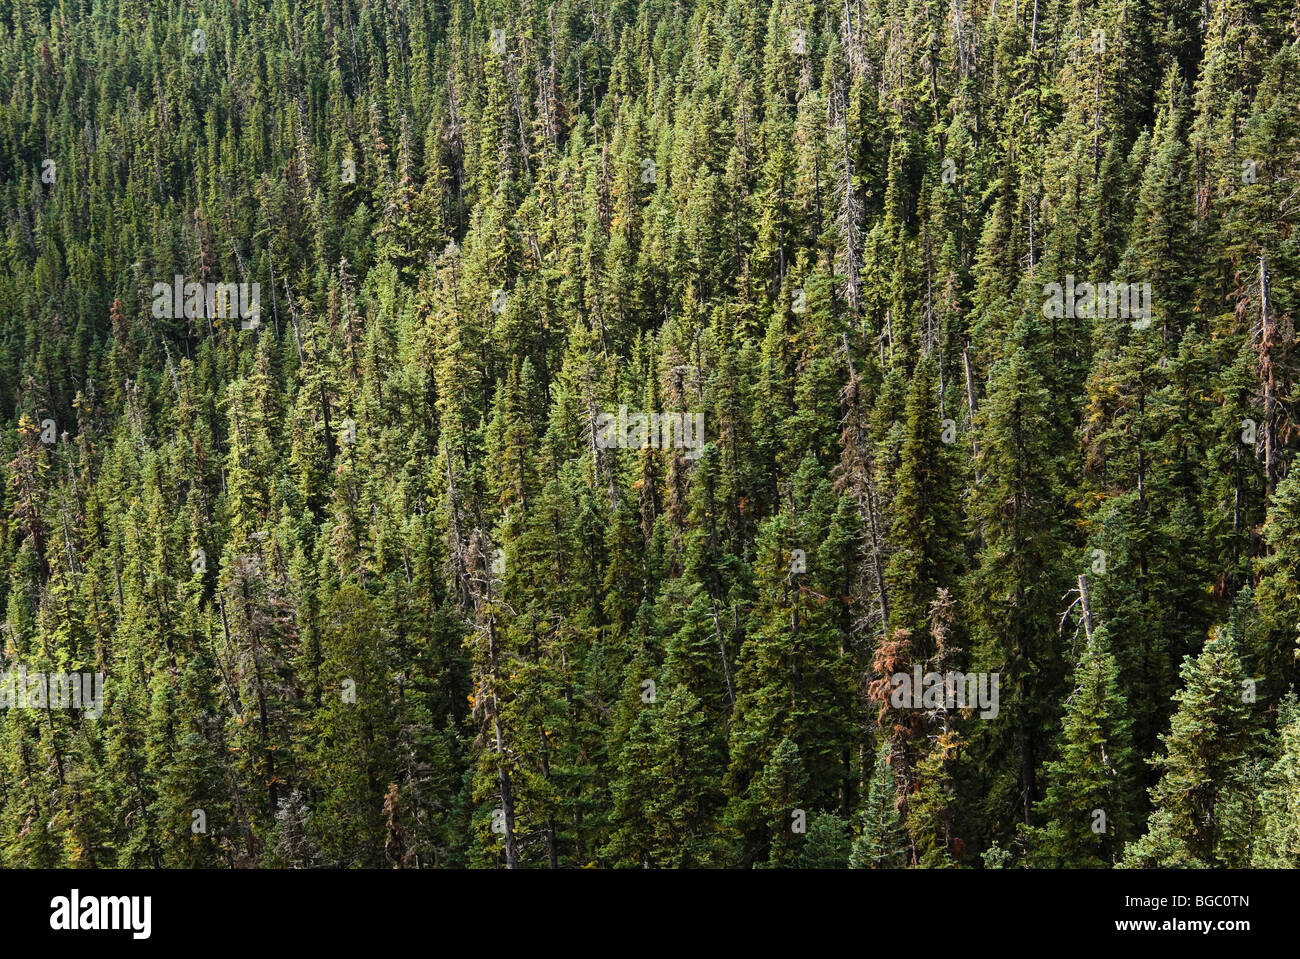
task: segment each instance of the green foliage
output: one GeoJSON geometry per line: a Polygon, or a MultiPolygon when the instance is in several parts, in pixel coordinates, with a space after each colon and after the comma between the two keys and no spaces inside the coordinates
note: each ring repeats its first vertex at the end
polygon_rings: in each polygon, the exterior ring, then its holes
{"type": "Polygon", "coordinates": [[[898,868],[905,864],[907,851],[906,838],[901,826],[895,799],[896,785],[891,768],[888,747],[883,745],[877,753],[867,796],[860,818],[860,830],[853,842],[849,862],[851,868],[898,868]]]}
{"type": "Polygon", "coordinates": [[[1300,298],[1300,56],[1291,4],[1214,0],[1203,10],[1162,2],[1070,4],[576,0],[330,0],[326,4],[20,0],[0,6],[0,579],[0,671],[104,675],[103,709],[0,708],[0,865],[30,867],[951,867],[1296,864],[1297,715],[1283,697],[1299,681],[1300,489],[1290,469],[1300,439],[1295,321],[1300,298]],[[996,674],[997,716],[949,703],[891,704],[891,676],[913,670],[996,674]],[[1150,284],[1150,319],[1043,308],[1066,281],[1150,284]],[[175,283],[256,284],[258,318],[175,308],[175,283]]]}

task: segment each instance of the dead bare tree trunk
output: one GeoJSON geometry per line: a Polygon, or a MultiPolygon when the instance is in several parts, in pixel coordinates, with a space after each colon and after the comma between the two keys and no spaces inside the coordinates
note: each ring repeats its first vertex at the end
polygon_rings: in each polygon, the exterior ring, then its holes
{"type": "Polygon", "coordinates": [[[1094,626],[1091,611],[1090,596],[1086,573],[1081,573],[1078,578],[1078,585],[1080,596],[1080,603],[1082,620],[1089,648],[1092,644],[1094,626]]]}

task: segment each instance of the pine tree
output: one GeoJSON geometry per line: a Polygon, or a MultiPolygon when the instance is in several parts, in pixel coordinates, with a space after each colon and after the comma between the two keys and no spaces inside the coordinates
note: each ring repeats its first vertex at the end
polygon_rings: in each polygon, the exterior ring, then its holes
{"type": "Polygon", "coordinates": [[[877,752],[869,790],[860,818],[860,830],[853,842],[849,863],[852,868],[891,868],[904,866],[907,851],[906,838],[901,826],[896,804],[896,786],[891,768],[888,744],[882,744],[877,752]]]}
{"type": "Polygon", "coordinates": [[[1151,761],[1162,776],[1150,792],[1154,807],[1146,835],[1125,850],[1125,864],[1135,866],[1215,865],[1231,864],[1230,850],[1223,848],[1223,808],[1238,776],[1253,734],[1247,681],[1237,653],[1236,641],[1228,630],[1221,630],[1207,641],[1199,656],[1185,658],[1181,676],[1185,686],[1174,697],[1178,704],[1169,733],[1161,737],[1167,751],[1151,761]]]}
{"type": "Polygon", "coordinates": [[[1300,720],[1294,695],[1283,701],[1279,713],[1279,753],[1269,768],[1262,800],[1263,833],[1251,864],[1263,868],[1294,868],[1300,860],[1300,720]]]}
{"type": "Polygon", "coordinates": [[[1040,847],[1034,851],[1045,865],[1075,868],[1113,865],[1128,838],[1133,834],[1130,803],[1133,769],[1126,704],[1119,692],[1116,663],[1110,653],[1107,628],[1100,624],[1092,633],[1082,659],[1075,668],[1073,679],[1075,688],[1066,704],[1059,758],[1044,765],[1044,778],[1046,786],[1039,810],[1045,824],[1040,847]]]}

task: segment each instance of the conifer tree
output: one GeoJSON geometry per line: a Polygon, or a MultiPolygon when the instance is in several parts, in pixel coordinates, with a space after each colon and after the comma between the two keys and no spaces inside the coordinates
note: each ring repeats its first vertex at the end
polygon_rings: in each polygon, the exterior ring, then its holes
{"type": "Polygon", "coordinates": [[[1186,657],[1182,671],[1184,686],[1174,697],[1178,704],[1169,733],[1161,737],[1166,751],[1151,762],[1162,776],[1150,792],[1154,808],[1145,835],[1125,850],[1125,864],[1135,866],[1200,864],[1204,866],[1233,863],[1231,854],[1222,845],[1224,802],[1234,787],[1252,738],[1251,704],[1245,675],[1238,657],[1236,641],[1228,630],[1221,630],[1207,641],[1199,657],[1186,657]]]}

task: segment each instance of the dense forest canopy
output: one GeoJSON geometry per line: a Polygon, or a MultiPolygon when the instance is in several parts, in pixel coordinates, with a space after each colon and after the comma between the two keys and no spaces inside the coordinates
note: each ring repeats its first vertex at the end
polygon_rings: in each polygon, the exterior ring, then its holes
{"type": "Polygon", "coordinates": [[[0,668],[20,681],[0,698],[0,866],[760,867],[1300,866],[1300,484],[1295,316],[1300,295],[1300,5],[1282,0],[0,0],[0,416],[0,668]],[[53,677],[92,676],[79,707],[57,708],[53,677]]]}

